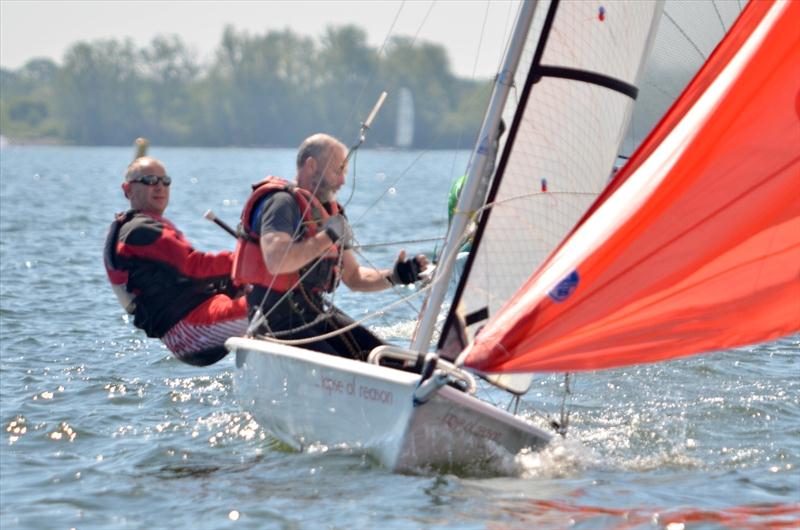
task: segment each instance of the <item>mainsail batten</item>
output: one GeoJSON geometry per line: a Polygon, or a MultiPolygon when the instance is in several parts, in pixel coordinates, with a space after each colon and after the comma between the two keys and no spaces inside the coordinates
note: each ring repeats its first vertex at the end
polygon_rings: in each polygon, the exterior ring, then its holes
{"type": "Polygon", "coordinates": [[[569,68],[542,65],[539,69],[539,74],[543,77],[550,77],[566,79],[585,82],[595,84],[624,94],[628,96],[632,99],[636,99],[638,92],[638,88],[632,84],[607,76],[586,70],[580,70],[569,68]]]}
{"type": "Polygon", "coordinates": [[[800,102],[800,37],[795,30],[800,19],[800,4],[753,2],[679,101],[643,145],[614,184],[567,242],[483,330],[465,356],[467,365],[488,372],[572,371],[636,364],[772,339],[800,330],[800,147],[800,102]],[[554,280],[574,276],[578,280],[564,300],[552,299],[554,280]]]}

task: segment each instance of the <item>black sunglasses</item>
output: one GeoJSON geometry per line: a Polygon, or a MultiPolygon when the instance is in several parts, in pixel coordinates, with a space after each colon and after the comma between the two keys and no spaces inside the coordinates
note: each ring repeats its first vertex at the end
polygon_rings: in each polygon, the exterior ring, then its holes
{"type": "Polygon", "coordinates": [[[130,182],[139,182],[144,184],[148,186],[153,186],[160,182],[166,187],[170,186],[171,182],[171,178],[166,175],[162,176],[152,175],[145,175],[130,179],[130,182]]]}

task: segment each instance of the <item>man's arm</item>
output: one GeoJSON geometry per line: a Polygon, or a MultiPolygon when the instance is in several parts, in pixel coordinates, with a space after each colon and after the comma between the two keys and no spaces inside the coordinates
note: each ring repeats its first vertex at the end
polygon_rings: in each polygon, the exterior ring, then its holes
{"type": "Polygon", "coordinates": [[[265,265],[271,274],[278,274],[295,272],[305,265],[325,254],[332,249],[332,242],[325,232],[321,232],[310,238],[299,241],[293,241],[290,233],[274,231],[265,233],[260,238],[260,246],[265,265]]]}
{"type": "Polygon", "coordinates": [[[395,270],[406,261],[405,250],[399,253],[394,269],[376,269],[360,266],[352,250],[345,250],[343,256],[341,277],[343,282],[351,289],[355,291],[378,291],[386,289],[397,283],[412,283],[418,279],[418,272],[424,270],[429,264],[427,257],[421,253],[412,260],[417,262],[415,271],[407,273],[410,277],[405,279],[401,277],[394,280],[389,279],[396,277],[395,270]]]}
{"type": "Polygon", "coordinates": [[[181,274],[193,278],[212,278],[230,275],[232,264],[232,253],[225,251],[215,254],[197,251],[191,245],[170,223],[157,220],[148,216],[138,216],[134,220],[124,225],[120,232],[120,240],[117,245],[117,251],[119,255],[159,261],[177,269],[181,274]]]}
{"type": "Polygon", "coordinates": [[[345,250],[343,254],[341,276],[343,283],[352,290],[366,292],[383,290],[392,286],[391,282],[387,279],[391,274],[391,269],[376,269],[361,266],[356,259],[355,254],[352,250],[345,250]]]}

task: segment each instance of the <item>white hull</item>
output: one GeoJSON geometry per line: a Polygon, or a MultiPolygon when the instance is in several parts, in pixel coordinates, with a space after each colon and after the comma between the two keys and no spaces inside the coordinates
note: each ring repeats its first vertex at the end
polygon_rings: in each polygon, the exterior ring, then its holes
{"type": "Polygon", "coordinates": [[[316,444],[354,448],[368,452],[387,467],[397,471],[417,470],[428,467],[468,467],[512,456],[525,448],[538,449],[549,442],[551,435],[506,412],[448,386],[442,386],[428,402],[414,406],[414,395],[420,375],[264,341],[236,337],[228,340],[226,346],[236,357],[236,391],[242,407],[251,412],[260,425],[280,440],[297,449],[316,444]]]}

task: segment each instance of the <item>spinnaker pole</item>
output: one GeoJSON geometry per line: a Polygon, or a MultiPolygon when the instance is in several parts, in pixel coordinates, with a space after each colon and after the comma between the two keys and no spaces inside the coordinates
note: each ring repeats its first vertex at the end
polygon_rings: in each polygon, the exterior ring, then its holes
{"type": "Polygon", "coordinates": [[[411,349],[420,352],[427,352],[430,344],[439,312],[444,299],[453,270],[456,256],[473,212],[480,208],[483,198],[479,191],[486,188],[481,182],[495,150],[491,148],[497,139],[499,126],[506,101],[508,97],[539,0],[525,0],[522,5],[503,61],[503,65],[495,80],[492,94],[476,145],[471,155],[466,178],[448,234],[439,264],[434,273],[432,290],[421,312],[420,321],[412,340],[411,349]]]}
{"type": "Polygon", "coordinates": [[[362,123],[357,141],[354,145],[350,147],[342,164],[343,167],[348,162],[356,150],[365,142],[366,136],[366,132],[370,127],[384,103],[388,95],[388,92],[382,91],[373,107],[365,121],[362,123]]]}

